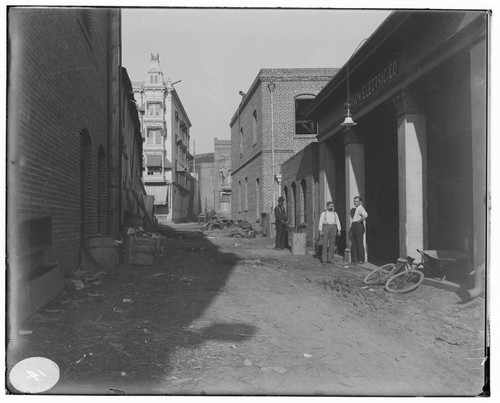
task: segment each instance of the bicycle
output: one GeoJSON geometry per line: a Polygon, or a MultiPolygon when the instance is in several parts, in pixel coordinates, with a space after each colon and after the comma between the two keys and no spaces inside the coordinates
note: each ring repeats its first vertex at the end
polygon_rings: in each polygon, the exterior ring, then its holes
{"type": "Polygon", "coordinates": [[[368,274],[364,279],[364,283],[369,285],[380,284],[385,284],[385,288],[388,292],[397,293],[404,293],[409,292],[417,288],[423,281],[424,275],[418,268],[422,267],[422,263],[417,264],[413,263],[415,259],[409,256],[405,258],[398,258],[396,264],[390,263],[384,265],[368,274]]]}

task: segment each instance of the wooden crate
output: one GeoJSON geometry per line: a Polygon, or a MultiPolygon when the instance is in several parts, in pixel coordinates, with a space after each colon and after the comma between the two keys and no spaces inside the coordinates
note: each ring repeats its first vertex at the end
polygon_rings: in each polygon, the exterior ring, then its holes
{"type": "Polygon", "coordinates": [[[159,259],[159,238],[149,237],[142,237],[128,236],[127,243],[127,255],[129,264],[140,265],[153,265],[158,263],[159,259]]]}
{"type": "Polygon", "coordinates": [[[291,241],[291,251],[292,255],[305,255],[306,251],[306,233],[294,233],[296,232],[292,233],[291,241]]]}

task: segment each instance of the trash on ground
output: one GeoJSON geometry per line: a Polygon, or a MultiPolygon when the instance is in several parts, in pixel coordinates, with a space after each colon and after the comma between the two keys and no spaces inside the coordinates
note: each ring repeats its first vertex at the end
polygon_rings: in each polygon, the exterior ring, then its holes
{"type": "Polygon", "coordinates": [[[275,367],[267,367],[271,370],[275,372],[280,373],[282,374],[287,372],[285,368],[277,366],[275,367]]]}
{"type": "Polygon", "coordinates": [[[75,290],[79,290],[84,288],[86,287],[83,281],[75,279],[71,279],[70,282],[74,288],[75,290]]]}
{"type": "Polygon", "coordinates": [[[128,298],[124,298],[122,302],[127,303],[132,303],[133,301],[133,300],[128,298]]]}
{"type": "Polygon", "coordinates": [[[311,358],[312,356],[312,355],[305,353],[303,354],[304,358],[311,358]]]}
{"type": "Polygon", "coordinates": [[[247,366],[252,366],[253,364],[251,360],[247,359],[244,360],[244,365],[247,366]]]}
{"type": "Polygon", "coordinates": [[[435,339],[435,340],[442,341],[443,341],[451,345],[455,345],[459,346],[460,344],[457,342],[450,341],[443,338],[439,336],[438,335],[435,339]]]}

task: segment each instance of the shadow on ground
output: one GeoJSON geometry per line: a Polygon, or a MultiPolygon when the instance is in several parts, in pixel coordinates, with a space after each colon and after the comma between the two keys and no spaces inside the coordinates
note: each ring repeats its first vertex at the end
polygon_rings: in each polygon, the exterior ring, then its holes
{"type": "Polygon", "coordinates": [[[239,322],[204,323],[200,319],[207,308],[222,290],[239,259],[237,255],[222,251],[198,232],[178,231],[160,225],[157,230],[166,236],[165,252],[159,264],[154,266],[140,266],[121,264],[108,276],[78,291],[67,286],[66,292],[34,314],[24,323],[20,333],[13,336],[8,348],[8,368],[25,358],[37,356],[49,358],[60,367],[60,381],[47,394],[163,394],[166,380],[181,367],[192,364],[171,358],[181,348],[193,349],[210,340],[222,340],[235,344],[250,337],[257,331],[253,326],[239,322]]]}

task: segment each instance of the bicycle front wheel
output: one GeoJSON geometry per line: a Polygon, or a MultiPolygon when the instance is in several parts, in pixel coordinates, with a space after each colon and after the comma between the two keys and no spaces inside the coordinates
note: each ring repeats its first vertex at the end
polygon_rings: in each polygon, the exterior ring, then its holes
{"type": "Polygon", "coordinates": [[[382,266],[376,269],[367,275],[364,279],[364,283],[369,285],[378,284],[384,284],[393,274],[395,270],[395,264],[390,263],[382,266]]]}
{"type": "Polygon", "coordinates": [[[421,271],[417,270],[410,270],[395,275],[388,279],[385,288],[388,291],[394,293],[404,293],[409,292],[417,288],[423,281],[424,275],[421,271]]]}

